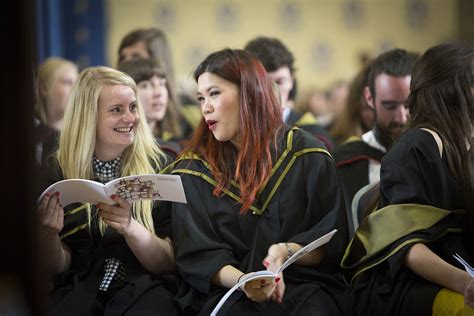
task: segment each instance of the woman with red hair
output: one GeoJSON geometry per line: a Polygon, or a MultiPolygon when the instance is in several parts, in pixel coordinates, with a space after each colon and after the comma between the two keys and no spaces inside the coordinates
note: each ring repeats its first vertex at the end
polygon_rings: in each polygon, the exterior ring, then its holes
{"type": "Polygon", "coordinates": [[[344,312],[346,288],[339,278],[339,261],[346,243],[346,222],[343,199],[333,160],[322,143],[308,133],[296,128],[287,128],[282,121],[281,109],[270,79],[260,61],[243,50],[224,49],[208,56],[193,73],[198,85],[197,96],[204,118],[174,166],[173,173],[181,175],[189,203],[173,205],[173,239],[175,243],[177,268],[184,281],[177,300],[184,314],[198,312],[207,316],[227,290],[235,285],[243,275],[262,269],[276,270],[289,255],[335,228],[339,230],[327,245],[306,255],[273,280],[261,280],[246,283],[227,300],[220,313],[230,315],[256,313],[263,315],[338,315],[344,312]]]}

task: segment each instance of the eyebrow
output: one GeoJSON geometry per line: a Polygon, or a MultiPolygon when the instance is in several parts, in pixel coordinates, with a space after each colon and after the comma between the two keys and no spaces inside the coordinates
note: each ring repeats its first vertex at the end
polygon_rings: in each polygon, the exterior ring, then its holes
{"type": "MultiPolygon", "coordinates": [[[[205,90],[207,92],[208,92],[214,88],[218,88],[218,86],[216,85],[212,85],[205,90]]],[[[201,94],[198,90],[196,94],[199,95],[203,94],[202,93],[201,94]]]]}
{"type": "MultiPolygon", "coordinates": [[[[119,106],[123,107],[124,106],[128,106],[121,103],[116,103],[118,104],[110,104],[109,107],[114,107],[119,106]]],[[[132,101],[127,105],[129,106],[137,103],[137,99],[136,99],[132,101]]]]}
{"type": "Polygon", "coordinates": [[[406,107],[406,100],[402,101],[386,100],[388,101],[381,101],[381,105],[384,107],[393,107],[404,106],[406,107]]]}

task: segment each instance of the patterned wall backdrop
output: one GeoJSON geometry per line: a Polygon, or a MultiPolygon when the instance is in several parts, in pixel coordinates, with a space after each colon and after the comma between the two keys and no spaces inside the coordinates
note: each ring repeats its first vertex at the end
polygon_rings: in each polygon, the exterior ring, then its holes
{"type": "Polygon", "coordinates": [[[106,34],[107,64],[115,65],[117,58],[117,48],[121,38],[130,30],[140,27],[158,26],[167,32],[172,48],[178,79],[189,80],[191,71],[209,52],[226,47],[242,48],[248,40],[259,35],[274,36],[279,38],[295,53],[297,73],[300,91],[310,86],[324,88],[341,79],[349,80],[358,70],[361,64],[359,56],[373,56],[390,48],[399,47],[421,52],[440,41],[454,38],[457,34],[457,1],[451,0],[259,0],[106,0],[106,8],[108,24],[106,34]]]}

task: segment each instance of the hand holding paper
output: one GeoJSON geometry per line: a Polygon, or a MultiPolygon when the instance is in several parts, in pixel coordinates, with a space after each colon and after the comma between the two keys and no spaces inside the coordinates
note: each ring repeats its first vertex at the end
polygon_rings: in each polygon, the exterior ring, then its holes
{"type": "Polygon", "coordinates": [[[317,239],[312,242],[299,250],[295,253],[282,264],[276,271],[264,270],[251,273],[244,275],[239,282],[230,289],[227,292],[221,299],[211,313],[211,316],[216,316],[218,312],[227,300],[232,294],[236,290],[241,287],[245,283],[250,281],[255,280],[265,279],[265,281],[273,280],[278,277],[279,274],[290,265],[296,261],[310,252],[320,247],[328,242],[333,236],[337,231],[337,229],[335,229],[317,239]]]}
{"type": "Polygon", "coordinates": [[[180,177],[176,175],[151,174],[139,175],[128,176],[116,179],[104,184],[95,181],[83,179],[68,179],[59,181],[46,188],[39,198],[38,203],[47,193],[54,192],[60,192],[59,198],[62,206],[77,202],[87,203],[86,202],[95,204],[97,203],[116,204],[110,197],[112,195],[117,195],[128,201],[129,203],[142,200],[160,200],[186,203],[186,198],[180,177]]]}
{"type": "MultiPolygon", "coordinates": [[[[276,279],[272,276],[270,277],[260,277],[253,280],[248,281],[241,285],[241,289],[247,296],[251,301],[262,303],[270,300],[276,286],[276,279]]],[[[249,273],[250,275],[254,273],[249,273]]],[[[246,277],[246,275],[243,276],[246,277]]]]}

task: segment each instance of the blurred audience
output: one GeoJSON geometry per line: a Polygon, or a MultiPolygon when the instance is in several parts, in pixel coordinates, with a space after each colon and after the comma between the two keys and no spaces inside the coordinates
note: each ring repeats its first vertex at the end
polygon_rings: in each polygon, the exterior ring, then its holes
{"type": "Polygon", "coordinates": [[[159,66],[164,69],[170,89],[171,96],[174,101],[173,106],[181,116],[180,120],[181,128],[183,132],[184,138],[188,138],[194,129],[199,123],[201,119],[201,114],[199,108],[195,104],[195,102],[183,105],[176,89],[177,84],[171,49],[167,36],[161,29],[154,27],[149,28],[140,28],[131,31],[123,37],[119,45],[118,54],[118,64],[126,60],[137,58],[145,58],[154,59],[159,66]]]}
{"type": "Polygon", "coordinates": [[[311,112],[301,113],[293,109],[293,101],[296,97],[296,90],[294,86],[295,79],[294,56],[284,44],[278,38],[262,37],[258,37],[251,40],[246,44],[244,49],[249,52],[260,60],[271,78],[276,85],[280,95],[280,102],[282,109],[283,121],[289,126],[297,126],[309,132],[324,143],[328,150],[333,151],[334,143],[330,134],[322,127],[317,124],[317,120],[311,112]]]}
{"type": "Polygon", "coordinates": [[[294,108],[295,110],[303,113],[307,112],[311,112],[315,116],[317,120],[320,125],[324,125],[325,119],[328,112],[328,102],[325,91],[323,89],[312,87],[303,92],[302,94],[298,99],[296,103],[294,108]]]}
{"type": "Polygon", "coordinates": [[[38,68],[36,86],[36,104],[35,108],[36,114],[34,140],[36,147],[36,160],[40,165],[44,160],[52,151],[56,145],[58,133],[62,128],[63,124],[63,118],[68,101],[72,88],[78,77],[78,68],[73,62],[59,57],[50,57],[41,63],[38,68]]]}
{"type": "Polygon", "coordinates": [[[138,94],[144,110],[147,121],[154,135],[164,151],[169,153],[174,159],[181,150],[181,146],[177,143],[183,139],[183,134],[179,122],[180,116],[174,105],[176,101],[172,98],[176,95],[170,92],[172,88],[167,79],[164,69],[159,67],[153,59],[136,58],[131,60],[125,61],[119,64],[118,70],[126,73],[132,77],[137,84],[138,94]]]}
{"type": "Polygon", "coordinates": [[[330,86],[327,92],[328,110],[324,126],[327,130],[331,130],[332,126],[337,118],[343,113],[346,106],[349,89],[349,82],[341,79],[342,80],[338,80],[331,85],[330,86]]]}
{"type": "Polygon", "coordinates": [[[369,106],[364,97],[364,90],[367,85],[367,81],[370,67],[365,67],[359,72],[350,84],[345,106],[343,111],[338,115],[333,124],[331,129],[331,133],[339,146],[342,143],[352,136],[360,137],[365,133],[372,129],[375,118],[375,112],[373,108],[369,106]]]}

